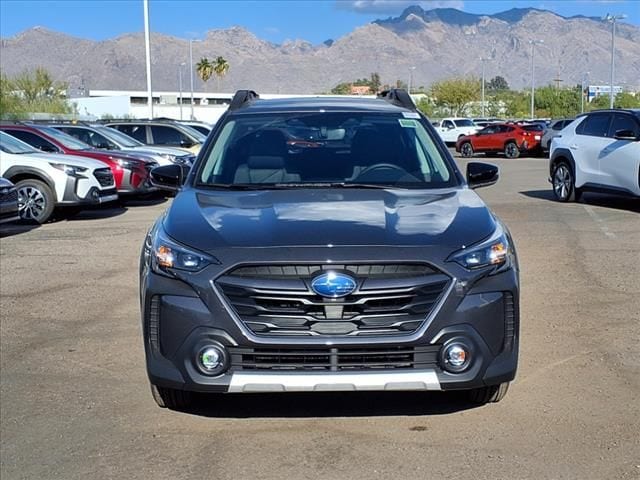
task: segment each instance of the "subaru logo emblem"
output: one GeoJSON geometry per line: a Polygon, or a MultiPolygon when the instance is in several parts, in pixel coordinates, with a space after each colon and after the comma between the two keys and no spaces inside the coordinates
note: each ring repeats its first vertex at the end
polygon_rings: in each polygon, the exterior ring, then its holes
{"type": "Polygon", "coordinates": [[[337,298],[346,296],[350,294],[355,290],[357,285],[354,279],[347,275],[335,272],[328,272],[313,278],[311,285],[312,290],[317,294],[324,297],[333,298],[337,298]]]}

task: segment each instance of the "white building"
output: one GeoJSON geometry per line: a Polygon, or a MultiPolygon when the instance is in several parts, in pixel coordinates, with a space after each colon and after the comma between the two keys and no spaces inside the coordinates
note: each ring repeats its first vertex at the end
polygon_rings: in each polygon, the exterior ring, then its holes
{"type": "MultiPolygon", "coordinates": [[[[147,91],[142,91],[90,90],[88,96],[69,99],[76,107],[79,116],[86,118],[93,117],[98,118],[149,118],[149,110],[147,102],[147,91]]],[[[153,93],[153,118],[162,117],[187,120],[192,118],[191,94],[189,91],[180,93],[175,91],[158,91],[153,93]]],[[[213,124],[217,121],[227,108],[234,94],[230,93],[193,92],[193,119],[213,124]]],[[[265,99],[325,96],[327,95],[261,94],[260,97],[265,99]]],[[[352,95],[357,98],[368,97],[374,98],[373,95],[364,96],[352,95]]]]}

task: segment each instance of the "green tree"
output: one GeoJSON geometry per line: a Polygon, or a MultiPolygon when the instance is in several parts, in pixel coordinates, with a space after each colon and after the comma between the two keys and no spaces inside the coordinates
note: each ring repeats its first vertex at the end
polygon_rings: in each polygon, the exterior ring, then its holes
{"type": "Polygon", "coordinates": [[[370,84],[369,85],[371,89],[374,94],[379,92],[380,90],[381,83],[380,76],[377,72],[375,72],[371,74],[370,84]]]}
{"type": "Polygon", "coordinates": [[[614,108],[640,108],[640,94],[634,95],[628,92],[622,92],[617,94],[614,100],[614,108]]]}
{"type": "Polygon", "coordinates": [[[423,97],[419,99],[416,105],[421,112],[428,117],[433,117],[436,112],[433,104],[431,100],[427,97],[423,97]]]}
{"type": "Polygon", "coordinates": [[[539,117],[547,117],[556,118],[574,116],[578,114],[580,109],[580,88],[571,87],[569,88],[559,88],[549,85],[549,86],[537,88],[535,92],[535,114],[539,117]]]}
{"type": "Polygon", "coordinates": [[[27,118],[29,113],[41,113],[64,114],[71,113],[75,110],[66,100],[67,85],[53,80],[50,74],[44,68],[37,68],[33,71],[26,71],[13,78],[9,78],[3,75],[0,78],[0,117],[11,119],[27,118]]]}
{"type": "Polygon", "coordinates": [[[331,94],[338,95],[346,95],[350,93],[350,89],[351,85],[352,84],[344,82],[337,85],[331,90],[331,94]]]}
{"type": "Polygon", "coordinates": [[[447,108],[451,115],[461,115],[473,101],[478,100],[480,93],[480,83],[477,79],[453,78],[434,83],[431,88],[431,95],[434,99],[436,106],[447,108]]]}
{"type": "Polygon", "coordinates": [[[220,92],[220,83],[223,77],[228,73],[230,66],[227,60],[222,56],[218,56],[215,61],[213,65],[213,70],[216,76],[217,80],[217,88],[220,92]]]}
{"type": "Polygon", "coordinates": [[[488,92],[495,93],[504,91],[509,90],[509,86],[507,81],[501,76],[495,76],[486,84],[486,88],[488,92]]]}
{"type": "Polygon", "coordinates": [[[528,92],[516,91],[505,91],[495,95],[495,101],[501,103],[504,107],[506,116],[510,118],[520,118],[528,116],[530,111],[530,97],[528,92]]]}
{"type": "Polygon", "coordinates": [[[202,81],[206,83],[210,79],[213,74],[213,64],[204,56],[196,65],[196,70],[198,75],[202,81]]]}

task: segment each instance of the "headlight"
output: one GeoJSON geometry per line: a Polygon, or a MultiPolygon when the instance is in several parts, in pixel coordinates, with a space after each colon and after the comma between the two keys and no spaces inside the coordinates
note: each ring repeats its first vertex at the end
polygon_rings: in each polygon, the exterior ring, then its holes
{"type": "Polygon", "coordinates": [[[172,240],[164,231],[160,223],[158,226],[150,232],[145,243],[144,252],[145,262],[150,262],[153,271],[157,273],[166,275],[168,274],[173,275],[173,270],[192,272],[196,272],[201,270],[211,264],[219,264],[219,261],[213,257],[191,249],[172,240]]]}
{"type": "Polygon", "coordinates": [[[126,160],[121,158],[115,157],[110,156],[109,158],[117,163],[120,167],[128,169],[133,169],[137,167],[138,167],[139,163],[135,161],[126,160]]]}
{"type": "Polygon", "coordinates": [[[503,265],[511,262],[513,251],[510,241],[504,229],[498,222],[496,229],[490,237],[482,241],[478,244],[467,247],[460,250],[449,257],[448,261],[454,261],[459,264],[468,269],[475,269],[495,265],[503,265]]]}
{"type": "Polygon", "coordinates": [[[176,155],[166,153],[162,153],[160,154],[164,159],[168,160],[175,163],[177,158],[176,155]]]}
{"type": "Polygon", "coordinates": [[[86,178],[82,174],[88,170],[88,168],[71,165],[60,163],[50,163],[51,166],[57,169],[62,171],[70,176],[86,178]]]}

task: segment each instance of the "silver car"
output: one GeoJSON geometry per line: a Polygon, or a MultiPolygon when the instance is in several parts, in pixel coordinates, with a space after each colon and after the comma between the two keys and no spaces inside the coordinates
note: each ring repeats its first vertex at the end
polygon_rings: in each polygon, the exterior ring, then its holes
{"type": "Polygon", "coordinates": [[[572,118],[567,118],[563,119],[554,120],[549,127],[545,131],[542,137],[541,142],[541,147],[543,151],[549,151],[551,144],[551,140],[559,135],[561,130],[566,126],[570,124],[574,119],[572,118]]]}

